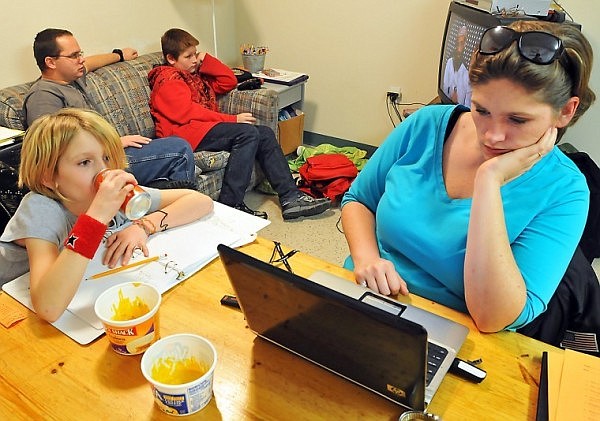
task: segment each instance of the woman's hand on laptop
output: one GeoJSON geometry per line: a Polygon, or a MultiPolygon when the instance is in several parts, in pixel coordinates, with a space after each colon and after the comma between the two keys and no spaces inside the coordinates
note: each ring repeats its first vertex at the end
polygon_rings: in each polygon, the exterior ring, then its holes
{"type": "Polygon", "coordinates": [[[379,257],[375,259],[365,262],[354,261],[355,266],[354,271],[355,278],[357,283],[384,295],[398,295],[396,294],[408,295],[409,291],[406,283],[397,272],[391,261],[379,257]]]}

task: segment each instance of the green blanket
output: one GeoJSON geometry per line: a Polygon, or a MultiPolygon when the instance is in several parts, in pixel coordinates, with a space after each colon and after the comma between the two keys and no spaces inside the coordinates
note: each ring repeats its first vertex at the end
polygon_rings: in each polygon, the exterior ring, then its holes
{"type": "Polygon", "coordinates": [[[359,171],[363,168],[367,161],[366,157],[367,151],[354,147],[349,146],[345,147],[338,147],[325,143],[317,146],[302,146],[297,149],[299,153],[297,158],[288,161],[288,164],[292,172],[298,172],[299,168],[304,164],[309,157],[322,154],[342,154],[349,158],[356,166],[359,171]]]}

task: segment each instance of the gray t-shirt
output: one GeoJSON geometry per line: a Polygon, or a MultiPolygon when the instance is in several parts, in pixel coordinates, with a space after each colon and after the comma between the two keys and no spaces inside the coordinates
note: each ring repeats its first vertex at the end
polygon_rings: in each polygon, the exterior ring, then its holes
{"type": "MultiPolygon", "coordinates": [[[[26,249],[14,243],[16,239],[31,238],[36,238],[48,241],[56,245],[60,251],[64,248],[63,243],[71,230],[77,218],[58,201],[37,193],[29,192],[23,198],[15,214],[10,220],[0,238],[0,286],[5,283],[29,271],[29,263],[26,249]]],[[[151,206],[149,213],[157,210],[160,203],[160,190],[146,187],[144,189],[151,195],[151,206]]],[[[113,232],[128,221],[119,211],[110,224],[107,232],[113,232]]]]}
{"type": "Polygon", "coordinates": [[[26,118],[27,127],[29,126],[38,118],[43,115],[50,114],[64,108],[73,108],[94,109],[87,100],[85,94],[86,84],[85,75],[73,82],[65,85],[57,82],[43,79],[38,79],[31,87],[24,100],[24,104],[23,108],[26,118]]]}

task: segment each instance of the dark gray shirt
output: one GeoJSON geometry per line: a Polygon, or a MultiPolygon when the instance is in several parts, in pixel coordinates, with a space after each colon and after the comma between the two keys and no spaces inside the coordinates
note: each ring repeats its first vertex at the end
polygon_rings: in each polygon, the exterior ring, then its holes
{"type": "Polygon", "coordinates": [[[26,117],[26,121],[27,127],[31,125],[33,121],[43,115],[50,114],[64,108],[73,108],[94,109],[87,100],[85,93],[86,84],[84,76],[69,84],[65,84],[43,79],[38,79],[31,87],[24,100],[24,105],[23,109],[26,117]]]}

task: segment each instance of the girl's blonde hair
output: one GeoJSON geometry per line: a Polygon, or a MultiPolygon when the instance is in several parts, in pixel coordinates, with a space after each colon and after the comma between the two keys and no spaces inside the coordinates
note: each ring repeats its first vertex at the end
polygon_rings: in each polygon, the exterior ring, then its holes
{"type": "Polygon", "coordinates": [[[39,118],[30,126],[26,133],[23,141],[19,171],[19,187],[25,186],[34,192],[59,200],[66,200],[59,192],[44,185],[44,181],[53,179],[57,172],[58,161],[74,138],[82,131],[89,133],[99,141],[103,146],[108,159],[107,166],[112,169],[123,169],[127,167],[127,163],[120,137],[114,128],[98,114],[93,111],[73,108],[68,108],[39,118]]]}

